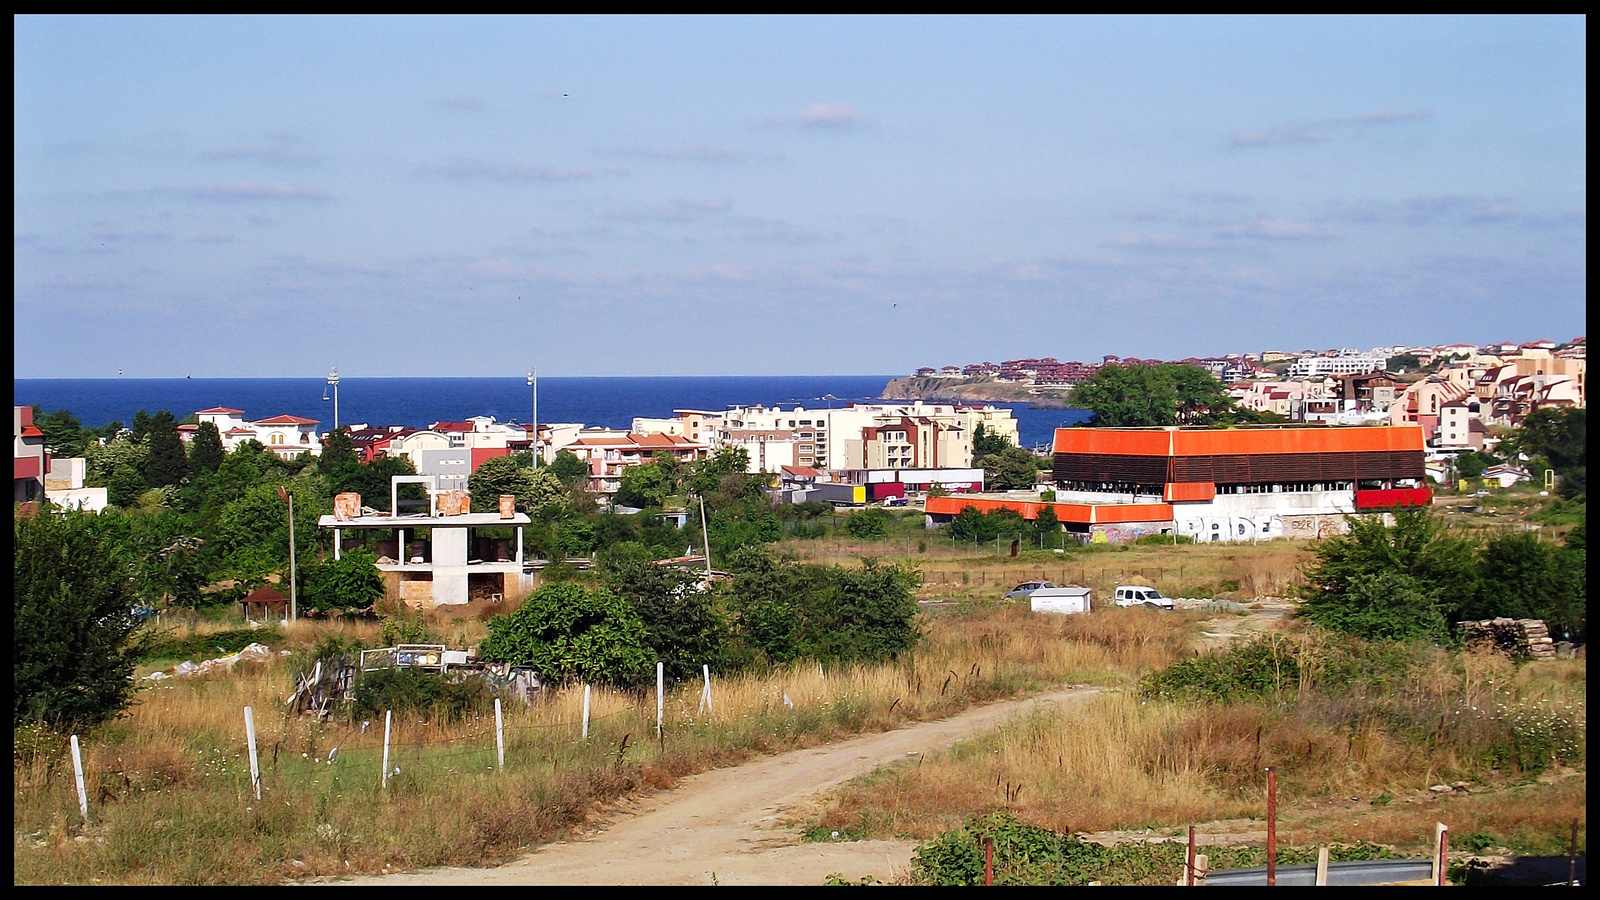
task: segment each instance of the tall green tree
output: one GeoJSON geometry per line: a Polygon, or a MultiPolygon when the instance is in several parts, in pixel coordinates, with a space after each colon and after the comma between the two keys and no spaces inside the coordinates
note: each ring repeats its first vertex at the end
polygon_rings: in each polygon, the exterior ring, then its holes
{"type": "Polygon", "coordinates": [[[1093,415],[1086,424],[1097,427],[1138,427],[1183,425],[1207,425],[1238,419],[1238,411],[1220,381],[1202,366],[1170,363],[1108,364],[1073,389],[1069,399],[1073,406],[1091,411],[1093,415]]]}
{"type": "Polygon", "coordinates": [[[184,445],[178,434],[176,419],[170,411],[160,410],[150,419],[147,432],[148,452],[146,456],[144,474],[146,482],[151,488],[157,488],[181,485],[188,474],[188,460],[184,445]]]}
{"type": "Polygon", "coordinates": [[[190,467],[195,474],[214,475],[219,469],[225,456],[218,428],[213,422],[207,421],[198,425],[189,455],[190,467]]]}
{"type": "Polygon", "coordinates": [[[61,408],[46,415],[38,404],[33,404],[34,424],[42,433],[45,447],[54,457],[61,458],[79,457],[84,455],[88,437],[79,420],[68,411],[61,408]]]}
{"type": "Polygon", "coordinates": [[[972,457],[975,464],[981,466],[981,460],[988,456],[1001,453],[1013,444],[1003,435],[992,434],[987,431],[984,423],[980,422],[974,428],[972,439],[972,457]]]}
{"type": "Polygon", "coordinates": [[[1002,452],[984,457],[979,463],[985,472],[985,487],[997,490],[1030,490],[1034,488],[1038,479],[1039,469],[1035,455],[1025,449],[1008,446],[1002,452]]]}
{"type": "Polygon", "coordinates": [[[50,510],[41,514],[14,516],[14,726],[37,721],[65,731],[100,724],[115,716],[130,703],[136,685],[131,677],[136,655],[129,641],[139,622],[133,611],[136,601],[130,562],[104,534],[104,524],[92,513],[50,510]]]}
{"type": "Polygon", "coordinates": [[[325,474],[332,473],[342,466],[359,464],[360,460],[354,449],[348,429],[338,428],[329,433],[323,443],[321,453],[317,459],[318,469],[325,474]]]}

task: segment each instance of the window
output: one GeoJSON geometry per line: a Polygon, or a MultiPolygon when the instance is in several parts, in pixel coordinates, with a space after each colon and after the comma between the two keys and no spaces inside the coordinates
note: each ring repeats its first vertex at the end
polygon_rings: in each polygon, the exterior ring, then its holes
{"type": "Polygon", "coordinates": [[[275,445],[284,443],[282,433],[274,433],[270,436],[269,443],[275,445]]]}

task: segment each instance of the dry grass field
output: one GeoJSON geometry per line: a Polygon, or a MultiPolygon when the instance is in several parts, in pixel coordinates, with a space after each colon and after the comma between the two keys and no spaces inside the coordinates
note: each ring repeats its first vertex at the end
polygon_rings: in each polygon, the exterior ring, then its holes
{"type": "MultiPolygon", "coordinates": [[[[595,692],[588,739],[582,739],[581,689],[556,690],[545,703],[505,710],[505,768],[499,770],[492,714],[451,722],[401,716],[393,725],[388,786],[381,784],[383,721],[317,721],[283,712],[294,674],[291,658],[195,679],[159,681],[144,688],[127,716],[82,738],[90,816],[81,818],[69,758],[61,738],[28,730],[17,732],[14,788],[15,883],[238,884],[450,864],[479,864],[505,858],[566,833],[600,804],[631,792],[670,786],[680,776],[764,754],[950,714],[976,702],[1071,682],[1126,683],[1185,654],[1196,625],[1194,618],[1118,609],[1088,617],[1046,618],[1010,607],[929,618],[917,650],[894,664],[826,671],[812,663],[759,676],[714,679],[711,711],[700,708],[700,683],[679,684],[667,695],[664,734],[657,740],[653,695],[595,692]],[[254,710],[263,783],[260,801],[252,789],[242,713],[246,705],[254,710]]],[[[370,638],[371,623],[296,623],[286,637],[301,643],[342,629],[347,637],[370,638]]]]}

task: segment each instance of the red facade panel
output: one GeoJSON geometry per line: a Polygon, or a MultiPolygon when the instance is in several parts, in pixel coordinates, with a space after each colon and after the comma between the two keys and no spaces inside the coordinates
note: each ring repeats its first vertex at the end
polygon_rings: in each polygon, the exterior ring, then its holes
{"type": "Polygon", "coordinates": [[[1427,506],[1432,504],[1432,492],[1429,487],[1380,490],[1356,490],[1355,495],[1355,505],[1357,509],[1381,509],[1405,506],[1427,506]]]}

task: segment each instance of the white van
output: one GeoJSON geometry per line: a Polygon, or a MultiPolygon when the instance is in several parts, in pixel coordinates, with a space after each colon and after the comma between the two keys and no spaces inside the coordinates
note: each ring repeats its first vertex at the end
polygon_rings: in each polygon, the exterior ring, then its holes
{"type": "Polygon", "coordinates": [[[1163,597],[1155,588],[1144,586],[1118,586],[1115,590],[1114,603],[1118,606],[1126,607],[1139,606],[1147,606],[1152,608],[1173,609],[1174,605],[1171,599],[1163,597]]]}

